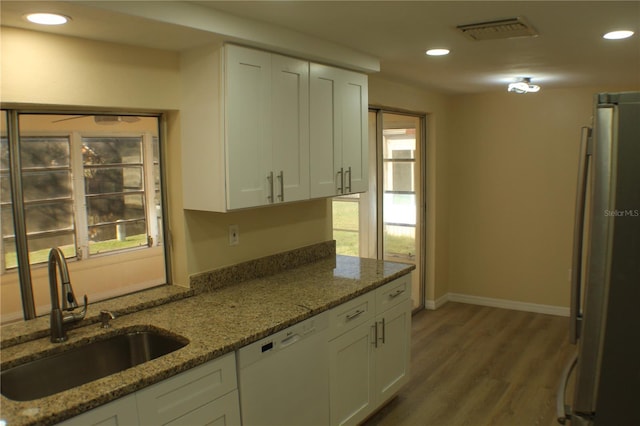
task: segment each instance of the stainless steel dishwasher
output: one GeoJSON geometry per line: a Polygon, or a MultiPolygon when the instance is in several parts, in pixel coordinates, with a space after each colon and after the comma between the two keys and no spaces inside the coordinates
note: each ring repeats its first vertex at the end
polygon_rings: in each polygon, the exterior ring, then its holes
{"type": "Polygon", "coordinates": [[[242,421],[244,426],[329,425],[329,395],[328,312],[324,312],[268,337],[242,348],[238,352],[239,386],[242,421]]]}

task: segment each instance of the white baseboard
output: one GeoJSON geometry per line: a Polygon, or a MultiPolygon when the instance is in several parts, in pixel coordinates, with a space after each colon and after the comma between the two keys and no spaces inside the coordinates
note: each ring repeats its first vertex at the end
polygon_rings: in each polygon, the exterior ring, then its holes
{"type": "Polygon", "coordinates": [[[503,299],[492,298],[454,293],[448,293],[443,296],[435,300],[427,300],[424,308],[433,310],[437,309],[448,301],[472,304],[493,307],[545,314],[568,317],[570,314],[570,309],[567,307],[531,303],[515,301],[503,299]]]}
{"type": "Polygon", "coordinates": [[[448,293],[435,300],[426,300],[425,303],[425,308],[429,310],[435,310],[439,308],[446,303],[449,299],[448,297],[449,293],[448,293]]]}

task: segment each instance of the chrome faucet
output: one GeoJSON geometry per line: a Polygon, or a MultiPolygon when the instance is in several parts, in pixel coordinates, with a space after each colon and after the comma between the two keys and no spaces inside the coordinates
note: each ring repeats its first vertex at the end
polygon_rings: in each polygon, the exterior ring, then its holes
{"type": "Polygon", "coordinates": [[[51,301],[50,326],[51,330],[51,341],[55,343],[66,341],[68,337],[64,328],[64,324],[80,321],[85,317],[87,308],[88,298],[84,294],[84,306],[81,312],[76,313],[72,312],[78,305],[71,285],[66,261],[63,252],[58,248],[51,248],[49,255],[48,266],[51,301]],[[58,286],[57,271],[58,267],[60,271],[62,296],[62,310],[60,304],[58,293],[58,286]],[[69,312],[63,315],[61,310],[69,312]]]}

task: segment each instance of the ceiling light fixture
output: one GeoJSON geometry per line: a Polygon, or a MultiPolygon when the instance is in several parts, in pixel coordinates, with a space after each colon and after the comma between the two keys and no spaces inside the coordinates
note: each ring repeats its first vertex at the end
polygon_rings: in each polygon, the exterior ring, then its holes
{"type": "Polygon", "coordinates": [[[527,77],[519,80],[519,81],[508,84],[508,91],[520,94],[530,93],[534,93],[540,91],[540,85],[531,84],[531,78],[527,77]]]}
{"type": "Polygon", "coordinates": [[[54,13],[32,13],[25,16],[26,19],[30,22],[43,25],[61,25],[67,23],[70,19],[69,17],[62,15],[54,13]]]}
{"type": "Polygon", "coordinates": [[[626,39],[627,38],[631,37],[634,33],[633,31],[625,30],[620,30],[616,31],[612,31],[607,33],[603,35],[603,38],[610,40],[626,39]]]}
{"type": "Polygon", "coordinates": [[[450,52],[450,50],[442,48],[433,48],[435,49],[430,49],[426,51],[426,54],[430,56],[441,56],[448,55],[450,52]]]}

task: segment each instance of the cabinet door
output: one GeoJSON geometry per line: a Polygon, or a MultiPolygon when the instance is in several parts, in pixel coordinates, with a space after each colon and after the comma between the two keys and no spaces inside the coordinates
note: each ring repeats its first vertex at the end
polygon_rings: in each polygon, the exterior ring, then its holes
{"type": "Polygon", "coordinates": [[[378,337],[378,344],[375,353],[375,385],[376,401],[378,406],[393,396],[409,379],[410,357],[411,300],[405,300],[404,302],[393,307],[377,317],[378,337]]]}
{"type": "Polygon", "coordinates": [[[121,398],[60,423],[60,425],[69,426],[129,426],[138,425],[138,416],[135,393],[121,398]]]}
{"type": "Polygon", "coordinates": [[[304,200],[309,198],[309,62],[301,60],[272,54],[272,130],[273,162],[275,202],[304,200]]]}
{"type": "Polygon", "coordinates": [[[330,368],[330,413],[331,425],[354,425],[366,418],[374,408],[374,398],[372,378],[373,372],[373,345],[371,335],[373,327],[369,324],[364,324],[336,338],[329,342],[330,350],[329,364],[330,368]]]}
{"type": "Polygon", "coordinates": [[[342,152],[339,146],[341,142],[341,99],[339,87],[341,83],[340,70],[332,67],[311,63],[310,69],[310,198],[329,197],[339,194],[337,182],[341,181],[337,173],[340,169],[342,162],[342,152]]]}
{"type": "Polygon", "coordinates": [[[344,170],[344,193],[364,192],[368,190],[368,98],[367,76],[356,72],[343,71],[344,77],[341,87],[342,109],[342,139],[341,150],[342,166],[344,170]]]}
{"type": "Polygon", "coordinates": [[[264,205],[270,203],[271,185],[267,177],[271,170],[272,157],[271,130],[271,53],[230,45],[226,46],[225,105],[225,139],[227,202],[227,209],[234,209],[264,205]]]}
{"type": "Polygon", "coordinates": [[[179,425],[182,418],[192,418],[191,422],[181,424],[206,424],[214,419],[211,415],[211,410],[201,410],[202,407],[219,398],[228,394],[235,395],[235,404],[239,413],[239,403],[236,392],[231,392],[237,389],[237,383],[235,353],[231,353],[199,366],[141,390],[136,393],[140,424],[146,426],[165,424],[174,421],[179,425]]]}

